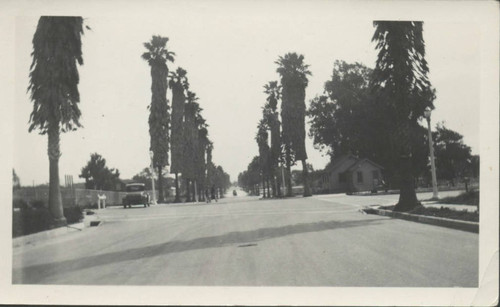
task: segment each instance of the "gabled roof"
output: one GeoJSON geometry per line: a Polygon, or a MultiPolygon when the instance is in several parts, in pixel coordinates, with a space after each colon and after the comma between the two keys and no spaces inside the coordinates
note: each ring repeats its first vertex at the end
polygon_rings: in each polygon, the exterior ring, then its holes
{"type": "Polygon", "coordinates": [[[353,165],[349,167],[346,171],[352,171],[356,169],[360,165],[365,162],[367,162],[378,168],[383,169],[384,169],[383,167],[370,160],[366,158],[362,159],[360,159],[353,164],[353,165]]]}
{"type": "MultiPolygon", "coordinates": [[[[352,154],[348,154],[342,156],[333,163],[334,164],[329,165],[328,169],[326,170],[331,171],[332,171],[336,169],[345,163],[348,159],[353,158],[356,162],[358,159],[358,158],[352,154]]],[[[354,161],[353,163],[355,163],[354,161]]]]}

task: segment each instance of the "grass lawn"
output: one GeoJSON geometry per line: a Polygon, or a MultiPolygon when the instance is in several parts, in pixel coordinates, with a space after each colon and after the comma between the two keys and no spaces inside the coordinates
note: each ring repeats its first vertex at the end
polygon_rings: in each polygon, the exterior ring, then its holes
{"type": "Polygon", "coordinates": [[[449,197],[443,198],[438,201],[438,203],[448,204],[467,205],[475,206],[479,206],[479,191],[475,190],[473,191],[465,192],[455,197],[449,197]]]}
{"type": "MultiPolygon", "coordinates": [[[[472,212],[465,210],[456,210],[445,207],[438,208],[432,207],[428,207],[420,206],[406,213],[419,215],[432,216],[444,218],[468,221],[475,222],[479,222],[479,211],[472,212]]],[[[439,200],[437,204],[449,204],[464,205],[477,206],[479,210],[479,191],[468,191],[470,192],[465,192],[455,197],[447,197],[439,200]]],[[[395,206],[384,206],[379,209],[393,210],[395,206]]]]}

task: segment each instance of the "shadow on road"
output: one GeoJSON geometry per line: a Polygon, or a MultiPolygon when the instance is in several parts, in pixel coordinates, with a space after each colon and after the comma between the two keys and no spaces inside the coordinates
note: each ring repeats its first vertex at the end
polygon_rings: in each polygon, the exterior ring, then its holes
{"type": "Polygon", "coordinates": [[[249,231],[238,231],[216,236],[209,236],[183,241],[176,240],[159,244],[138,248],[133,248],[126,250],[90,256],[74,259],[29,266],[13,270],[13,284],[30,284],[43,283],[44,278],[55,275],[62,272],[67,272],[120,262],[134,260],[187,251],[211,248],[223,247],[233,245],[236,247],[241,244],[297,234],[364,226],[371,224],[377,224],[382,220],[388,221],[385,217],[380,219],[367,219],[351,221],[324,221],[312,223],[302,223],[277,227],[262,228],[249,231]]]}

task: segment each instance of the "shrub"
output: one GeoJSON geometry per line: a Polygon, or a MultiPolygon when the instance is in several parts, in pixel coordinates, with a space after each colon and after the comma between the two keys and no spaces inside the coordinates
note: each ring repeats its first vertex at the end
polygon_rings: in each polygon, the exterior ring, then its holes
{"type": "MultiPolygon", "coordinates": [[[[53,219],[48,208],[45,205],[44,201],[40,200],[36,200],[28,203],[22,199],[13,199],[13,207],[21,209],[18,211],[13,211],[13,237],[16,237],[30,234],[46,230],[53,228],[53,219]]],[[[83,211],[80,206],[64,208],[64,215],[66,218],[68,224],[79,223],[83,218],[83,211]]]]}
{"type": "Polygon", "coordinates": [[[30,202],[30,206],[34,208],[35,209],[39,209],[46,208],[49,206],[46,206],[44,201],[42,200],[34,200],[30,202]]]}
{"type": "Polygon", "coordinates": [[[27,208],[28,207],[28,203],[23,199],[19,199],[13,199],[13,208],[21,209],[22,210],[27,208]]]}
{"type": "Polygon", "coordinates": [[[68,225],[69,224],[77,223],[83,220],[83,212],[82,208],[78,206],[76,206],[72,207],[64,208],[64,216],[66,217],[68,225]]]}
{"type": "Polygon", "coordinates": [[[45,230],[50,229],[52,224],[52,218],[48,209],[44,208],[35,209],[28,207],[21,210],[13,221],[13,236],[27,235],[33,233],[39,232],[45,230]]]}

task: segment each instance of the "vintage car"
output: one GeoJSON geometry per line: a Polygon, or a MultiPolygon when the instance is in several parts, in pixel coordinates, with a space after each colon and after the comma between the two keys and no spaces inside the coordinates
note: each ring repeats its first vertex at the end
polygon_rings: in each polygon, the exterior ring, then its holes
{"type": "Polygon", "coordinates": [[[144,207],[150,206],[150,198],[149,194],[145,190],[145,185],[142,183],[131,183],[126,185],[126,196],[123,198],[122,203],[124,208],[130,207],[133,205],[144,205],[144,207]]]}

